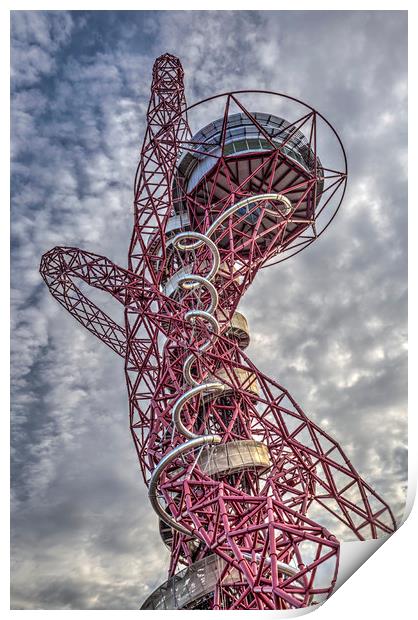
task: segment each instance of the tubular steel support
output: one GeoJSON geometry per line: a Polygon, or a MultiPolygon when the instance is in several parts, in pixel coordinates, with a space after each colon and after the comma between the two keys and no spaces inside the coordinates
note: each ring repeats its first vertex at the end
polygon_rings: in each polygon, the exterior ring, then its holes
{"type": "Polygon", "coordinates": [[[160,517],[165,541],[171,550],[168,580],[143,603],[146,609],[183,608],[224,609],[290,609],[317,604],[331,595],[337,575],[340,541],[348,536],[362,540],[390,534],[397,528],[390,508],[361,477],[336,441],[308,418],[287,390],[258,370],[243,351],[250,339],[247,321],[236,309],[258,270],[301,251],[317,238],[333,218],[343,198],[346,181],[346,161],[341,142],[331,125],[314,109],[286,95],[268,92],[270,105],[285,99],[294,118],[284,119],[274,115],[274,110],[254,111],[247,109],[246,95],[261,96],[260,91],[243,91],[215,96],[186,108],[181,61],[166,53],[155,61],[145,136],[135,180],[134,194],[135,216],[127,269],[114,265],[109,259],[74,248],[55,248],[42,256],[41,273],[53,296],[88,330],[125,359],[130,428],[152,507],[160,517]],[[125,309],[125,323],[117,324],[77,288],[77,279],[112,295],[125,309]],[[222,105],[223,115],[192,136],[188,122],[198,108],[215,102],[222,105]],[[332,142],[329,153],[339,153],[339,159],[320,160],[317,151],[318,136],[332,142]]]}

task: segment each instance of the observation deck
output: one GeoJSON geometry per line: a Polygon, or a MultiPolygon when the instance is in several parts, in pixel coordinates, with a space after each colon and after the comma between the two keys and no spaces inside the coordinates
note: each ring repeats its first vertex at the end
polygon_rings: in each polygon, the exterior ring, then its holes
{"type": "MultiPolygon", "coordinates": [[[[199,230],[200,223],[204,220],[205,211],[209,206],[212,220],[224,210],[227,201],[234,195],[235,199],[272,192],[285,195],[294,208],[280,240],[274,242],[275,246],[285,247],[314,221],[316,206],[320,201],[324,185],[323,172],[320,160],[315,155],[308,138],[292,124],[280,117],[255,111],[249,116],[243,113],[233,114],[227,117],[226,128],[223,132],[223,117],[215,120],[196,133],[187,144],[187,150],[183,148],[178,158],[177,175],[173,185],[174,202],[177,219],[181,218],[193,230],[199,230]],[[191,206],[188,210],[188,200],[191,206]]],[[[276,215],[265,212],[261,222],[257,222],[261,209],[251,204],[237,212],[237,216],[249,215],[234,230],[237,240],[242,236],[250,235],[253,228],[257,224],[260,248],[267,247],[274,237],[275,224],[288,214],[276,215]]],[[[224,237],[218,244],[219,248],[228,249],[229,239],[224,237]]],[[[239,252],[245,257],[246,249],[239,252]]]]}
{"type": "MultiPolygon", "coordinates": [[[[179,156],[178,171],[185,181],[185,191],[190,192],[196,188],[201,180],[211,169],[220,157],[251,155],[258,155],[279,147],[283,155],[290,159],[303,170],[310,174],[314,172],[315,166],[314,154],[305,135],[300,130],[294,131],[295,127],[282,118],[271,114],[256,112],[251,114],[259,126],[246,114],[240,113],[228,116],[223,149],[221,143],[223,117],[215,120],[200,130],[191,138],[190,144],[197,152],[185,152],[179,156]],[[269,135],[271,142],[266,138],[265,134],[269,135]]],[[[318,157],[316,161],[317,167],[321,167],[318,157]]]]}

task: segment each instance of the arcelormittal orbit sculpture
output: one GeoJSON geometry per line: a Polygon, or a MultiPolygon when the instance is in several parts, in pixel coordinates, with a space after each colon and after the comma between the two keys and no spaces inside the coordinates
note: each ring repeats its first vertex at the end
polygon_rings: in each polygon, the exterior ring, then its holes
{"type": "MultiPolygon", "coordinates": [[[[331,594],[337,575],[340,538],[350,536],[362,540],[392,533],[396,526],[391,510],[358,474],[338,444],[307,417],[285,388],[259,371],[244,352],[250,338],[246,319],[236,308],[259,269],[294,254],[313,242],[329,223],[342,201],[346,182],[346,162],[343,147],[334,129],[317,111],[298,100],[272,92],[246,91],[217,95],[187,108],[184,95],[183,72],[179,59],[166,53],[155,61],[145,137],[135,180],[135,216],[127,269],[119,267],[104,257],[72,247],[57,247],[43,255],[40,271],[52,294],[83,325],[124,359],[130,410],[130,426],[151,503],[159,517],[161,538],[171,551],[168,580],[149,596],[141,608],[266,609],[298,608],[319,603],[331,594]],[[125,325],[118,325],[82,293],[75,282],[79,279],[110,294],[125,307],[125,325]],[[194,115],[201,124],[217,118],[192,136],[189,126],[194,115]],[[280,117],[265,111],[276,110],[280,117]]],[[[283,327],[287,319],[278,315],[283,327]]]]}

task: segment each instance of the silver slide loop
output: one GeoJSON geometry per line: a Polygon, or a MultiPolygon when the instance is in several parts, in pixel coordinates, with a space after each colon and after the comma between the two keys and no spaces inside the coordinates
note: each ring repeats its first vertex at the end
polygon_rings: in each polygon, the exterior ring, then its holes
{"type": "Polygon", "coordinates": [[[180,455],[188,451],[206,445],[221,443],[221,438],[217,435],[207,435],[205,436],[200,436],[185,442],[174,449],[160,460],[153,472],[150,481],[148,494],[152,506],[161,519],[169,526],[183,534],[192,535],[192,531],[177,522],[172,516],[168,514],[160,503],[157,493],[160,475],[167,466],[180,455]]]}
{"type": "Polygon", "coordinates": [[[200,436],[188,430],[184,425],[181,419],[181,413],[183,408],[188,401],[194,397],[202,393],[209,394],[219,394],[223,392],[225,388],[224,384],[217,382],[208,382],[195,386],[179,397],[173,408],[173,421],[178,431],[183,435],[189,439],[196,438],[200,436]]]}
{"type": "Polygon", "coordinates": [[[213,241],[206,236],[200,233],[192,231],[180,233],[174,238],[173,243],[176,248],[185,251],[193,250],[206,244],[212,252],[213,260],[210,272],[204,276],[207,280],[212,280],[219,269],[220,263],[220,257],[218,248],[213,241]],[[196,243],[183,243],[187,239],[196,239],[196,243]]]}
{"type": "Polygon", "coordinates": [[[266,212],[272,215],[276,215],[280,214],[285,216],[289,214],[292,209],[292,205],[289,199],[285,195],[274,193],[269,193],[267,194],[262,194],[246,198],[231,206],[214,221],[208,229],[206,233],[207,237],[211,237],[220,225],[228,218],[241,208],[266,200],[273,200],[283,204],[285,208],[283,211],[280,209],[276,210],[265,208],[266,212]]]}
{"type": "Polygon", "coordinates": [[[210,313],[206,311],[200,310],[190,310],[185,314],[184,319],[190,323],[194,323],[196,319],[200,319],[205,320],[210,323],[212,327],[212,331],[217,335],[219,335],[219,331],[220,329],[219,324],[216,318],[210,313]]]}
{"type": "Polygon", "coordinates": [[[194,274],[184,274],[179,277],[178,282],[178,286],[184,290],[194,290],[199,286],[203,286],[209,291],[211,300],[209,307],[204,310],[209,314],[213,314],[218,304],[218,295],[217,291],[211,282],[204,277],[194,274]]]}
{"type": "MultiPolygon", "coordinates": [[[[194,354],[190,354],[186,359],[183,365],[183,372],[184,378],[186,382],[189,386],[195,387],[199,385],[199,382],[194,379],[191,373],[191,369],[193,364],[196,360],[196,356],[194,354]]],[[[202,349],[199,350],[202,351],[202,349]]]]}
{"type": "MultiPolygon", "coordinates": [[[[219,335],[220,331],[219,323],[213,315],[201,310],[192,310],[185,313],[184,319],[190,323],[194,323],[198,319],[209,322],[212,328],[212,337],[202,344],[198,349],[198,353],[201,354],[207,350],[211,346],[213,339],[219,335]]],[[[200,384],[192,377],[191,372],[192,365],[196,360],[196,354],[192,353],[187,358],[183,366],[183,374],[186,381],[190,386],[196,386],[200,384]]]]}
{"type": "Polygon", "coordinates": [[[276,193],[267,193],[249,197],[241,200],[230,207],[224,212],[220,214],[218,218],[212,223],[206,232],[206,235],[201,235],[206,238],[205,241],[199,236],[201,234],[195,232],[191,233],[180,233],[188,236],[195,235],[197,240],[195,243],[189,244],[181,249],[188,249],[193,250],[198,248],[209,239],[221,224],[228,218],[241,208],[266,200],[276,201],[282,204],[284,208],[276,210],[269,208],[265,208],[266,212],[272,215],[279,215],[288,216],[292,209],[292,205],[290,200],[285,195],[276,193]]]}

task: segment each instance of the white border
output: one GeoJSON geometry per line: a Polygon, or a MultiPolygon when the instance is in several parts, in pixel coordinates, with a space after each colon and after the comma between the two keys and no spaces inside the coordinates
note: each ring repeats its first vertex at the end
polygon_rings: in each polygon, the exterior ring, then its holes
{"type": "MultiPolygon", "coordinates": [[[[345,620],[354,616],[380,618],[409,618],[416,615],[415,602],[417,548],[418,510],[415,504],[411,512],[416,490],[417,468],[417,427],[415,406],[416,400],[416,354],[413,348],[409,359],[409,380],[412,402],[409,419],[409,476],[406,515],[412,513],[396,534],[373,556],[320,608],[313,612],[319,620],[345,620]]],[[[254,10],[254,2],[220,2],[216,0],[205,3],[180,2],[175,5],[166,1],[155,0],[151,3],[119,0],[117,7],[105,1],[92,0],[86,8],[86,2],[64,2],[57,0],[53,2],[44,1],[41,6],[35,2],[22,1],[8,2],[6,6],[1,8],[0,19],[1,62],[3,70],[2,107],[3,135],[10,134],[8,74],[10,61],[9,42],[9,10],[147,10],[154,9],[184,10],[203,9],[254,10]]],[[[9,497],[9,429],[7,412],[9,408],[9,378],[7,359],[9,351],[9,340],[8,327],[10,320],[7,285],[3,289],[0,324],[3,331],[1,384],[4,407],[2,418],[3,429],[2,438],[5,444],[1,453],[1,471],[4,477],[3,506],[9,497]]],[[[317,2],[314,10],[409,10],[409,56],[412,67],[410,75],[416,75],[416,10],[413,2],[369,2],[367,7],[359,1],[348,4],[341,2],[337,8],[332,2],[317,2]]],[[[43,610],[9,611],[9,566],[5,560],[2,565],[1,594],[1,609],[14,617],[24,614],[25,620],[33,615],[45,614],[50,618],[69,613],[78,614],[81,618],[91,613],[108,615],[139,613],[135,611],[47,611],[43,610]]],[[[7,282],[9,271],[9,218],[6,206],[9,202],[9,149],[5,139],[2,160],[4,202],[2,210],[1,243],[3,278],[7,282]]],[[[415,175],[410,175],[409,246],[409,262],[412,270],[417,263],[416,248],[412,235],[417,229],[416,180],[415,175]]],[[[415,287],[411,285],[409,302],[410,328],[410,341],[416,342],[416,330],[414,318],[418,316],[415,287]]],[[[416,161],[416,138],[418,134],[414,113],[410,118],[410,153],[409,162],[416,161]]],[[[9,520],[6,509],[2,508],[1,517],[2,549],[7,549],[9,542],[9,520]]],[[[290,5],[278,6],[276,2],[257,2],[256,10],[267,10],[288,9],[290,5]]],[[[293,1],[291,10],[312,10],[312,2],[293,1]]],[[[417,109],[414,84],[410,86],[411,110],[417,109]]],[[[302,615],[286,612],[266,612],[283,617],[302,615]]],[[[151,613],[170,615],[177,612],[142,612],[141,615],[151,613]]]]}

